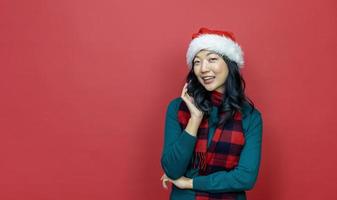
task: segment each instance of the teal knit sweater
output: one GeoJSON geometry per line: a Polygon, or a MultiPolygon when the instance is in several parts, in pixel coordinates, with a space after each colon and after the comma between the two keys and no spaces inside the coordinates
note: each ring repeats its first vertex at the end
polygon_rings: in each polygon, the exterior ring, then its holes
{"type": "MultiPolygon", "coordinates": [[[[195,200],[195,190],[212,193],[221,192],[246,191],[252,189],[256,182],[260,164],[262,140],[262,119],[261,114],[256,107],[251,114],[251,107],[248,103],[243,106],[243,119],[242,124],[245,137],[245,143],[241,153],[239,162],[237,167],[230,171],[221,171],[205,176],[199,176],[197,170],[189,167],[191,161],[196,141],[196,137],[192,136],[180,127],[177,116],[178,109],[182,99],[179,97],[172,100],[167,107],[165,125],[164,144],[161,159],[161,166],[168,177],[175,180],[183,176],[193,179],[193,189],[179,189],[173,185],[170,195],[170,200],[195,200]]],[[[212,106],[211,113],[209,120],[209,135],[208,146],[215,130],[218,119],[217,115],[218,109],[216,106],[212,106]]],[[[237,200],[246,200],[246,195],[244,192],[237,200]]]]}

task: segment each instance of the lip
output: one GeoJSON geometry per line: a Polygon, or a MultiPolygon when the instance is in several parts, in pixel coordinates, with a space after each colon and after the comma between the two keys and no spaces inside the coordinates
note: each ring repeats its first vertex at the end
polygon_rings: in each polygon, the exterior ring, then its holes
{"type": "MultiPolygon", "coordinates": [[[[213,76],[211,77],[214,77],[208,80],[204,80],[203,78],[207,78],[205,77],[203,77],[202,80],[203,80],[204,84],[208,84],[212,83],[215,79],[215,77],[213,76]]],[[[209,77],[211,76],[206,76],[209,77]]]]}

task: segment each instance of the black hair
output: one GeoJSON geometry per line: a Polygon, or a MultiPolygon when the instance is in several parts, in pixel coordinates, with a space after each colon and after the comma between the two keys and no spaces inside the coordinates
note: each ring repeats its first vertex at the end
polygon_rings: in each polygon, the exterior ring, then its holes
{"type": "MultiPolygon", "coordinates": [[[[221,106],[220,104],[219,112],[222,111],[225,113],[219,123],[220,124],[224,124],[228,119],[232,119],[236,112],[242,112],[242,108],[245,103],[251,104],[251,113],[255,107],[253,102],[245,95],[245,90],[246,84],[239,70],[237,63],[229,59],[225,56],[221,56],[223,60],[224,60],[228,67],[228,75],[225,82],[225,93],[223,96],[223,100],[221,106]]],[[[209,117],[212,105],[210,97],[211,97],[211,92],[206,90],[202,84],[198,80],[193,70],[194,64],[186,77],[186,82],[189,83],[187,87],[187,92],[194,100],[195,106],[203,112],[205,113],[203,114],[209,117]]]]}

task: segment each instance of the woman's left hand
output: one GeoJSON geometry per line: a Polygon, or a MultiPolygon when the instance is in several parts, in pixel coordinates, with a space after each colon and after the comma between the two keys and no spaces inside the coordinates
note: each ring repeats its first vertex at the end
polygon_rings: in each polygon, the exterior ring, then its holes
{"type": "Polygon", "coordinates": [[[192,179],[188,178],[183,176],[175,180],[173,180],[167,177],[168,176],[164,173],[162,177],[161,178],[163,186],[163,187],[167,189],[167,181],[171,182],[173,184],[177,187],[181,189],[192,189],[193,187],[192,179]]]}

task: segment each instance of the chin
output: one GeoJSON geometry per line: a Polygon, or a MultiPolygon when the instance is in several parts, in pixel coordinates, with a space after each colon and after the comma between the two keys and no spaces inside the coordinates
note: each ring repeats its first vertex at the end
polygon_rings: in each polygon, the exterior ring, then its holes
{"type": "Polygon", "coordinates": [[[207,91],[211,91],[210,92],[215,90],[216,88],[216,87],[208,85],[207,86],[203,85],[203,86],[207,91]]]}

